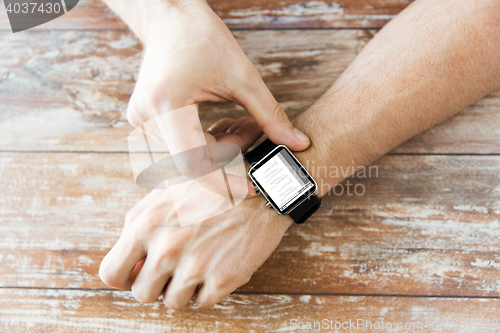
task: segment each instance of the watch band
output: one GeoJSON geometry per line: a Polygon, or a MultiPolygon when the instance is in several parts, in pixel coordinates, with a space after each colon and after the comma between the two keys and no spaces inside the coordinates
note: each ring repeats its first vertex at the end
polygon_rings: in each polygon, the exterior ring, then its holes
{"type": "MultiPolygon", "coordinates": [[[[320,207],[321,203],[321,199],[314,194],[300,204],[292,210],[289,214],[297,224],[303,223],[320,207]]],[[[267,139],[251,151],[245,154],[244,156],[248,163],[252,166],[261,160],[275,148],[278,146],[268,139],[267,139]]]]}
{"type": "Polygon", "coordinates": [[[247,161],[250,165],[252,167],[261,160],[274,149],[278,146],[271,141],[272,140],[266,139],[266,140],[256,147],[251,151],[246,153],[244,156],[247,161]]]}
{"type": "Polygon", "coordinates": [[[317,195],[313,194],[303,202],[293,209],[289,214],[297,224],[303,223],[320,207],[321,203],[321,199],[317,195]]]}

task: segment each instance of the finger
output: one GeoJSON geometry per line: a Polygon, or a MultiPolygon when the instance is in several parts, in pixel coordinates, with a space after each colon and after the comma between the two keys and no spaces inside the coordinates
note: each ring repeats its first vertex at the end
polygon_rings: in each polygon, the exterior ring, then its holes
{"type": "Polygon", "coordinates": [[[242,117],[235,121],[227,130],[228,133],[233,133],[239,129],[246,124],[250,122],[254,121],[252,117],[248,116],[244,117],[242,117]]]}
{"type": "Polygon", "coordinates": [[[214,284],[205,281],[205,283],[197,290],[195,298],[195,302],[201,307],[207,307],[216,304],[224,299],[228,295],[239,287],[229,284],[226,285],[221,288],[217,288],[214,284]]]}
{"type": "Polygon", "coordinates": [[[251,182],[247,178],[228,173],[226,174],[227,183],[231,192],[232,198],[251,198],[256,196],[256,192],[255,188],[251,182]]]}
{"type": "Polygon", "coordinates": [[[278,103],[265,84],[257,73],[253,82],[249,82],[239,85],[241,88],[235,90],[234,97],[237,103],[244,107],[262,129],[272,142],[276,144],[283,144],[287,146],[292,150],[297,151],[301,151],[305,149],[309,146],[310,142],[307,136],[299,130],[294,127],[283,109],[278,103]]]}
{"type": "Polygon", "coordinates": [[[118,241],[115,245],[105,257],[101,263],[99,271],[99,276],[104,283],[115,288],[125,290],[130,288],[133,282],[133,277],[132,273],[138,262],[146,256],[146,252],[142,243],[135,235],[133,228],[130,228],[128,232],[121,235],[118,241]]]}
{"type": "Polygon", "coordinates": [[[180,173],[190,179],[195,179],[201,177],[214,171],[214,167],[209,155],[209,149],[206,138],[207,134],[202,129],[198,113],[198,105],[194,104],[172,111],[168,112],[161,117],[157,117],[163,137],[166,142],[174,163],[180,173]]]}
{"type": "Polygon", "coordinates": [[[145,262],[145,258],[143,258],[135,265],[132,272],[132,275],[131,278],[133,282],[137,276],[142,268],[145,262]]]}
{"type": "Polygon", "coordinates": [[[171,155],[173,155],[184,152],[188,150],[207,145],[204,132],[203,132],[198,112],[198,104],[193,104],[165,113],[160,117],[155,118],[162,135],[163,140],[165,141],[171,155]]]}
{"type": "MultiPolygon", "coordinates": [[[[262,130],[251,117],[244,117],[245,119],[241,118],[238,125],[232,124],[237,128],[232,134],[228,133],[221,133],[215,136],[218,142],[213,146],[212,153],[213,160],[217,163],[218,162],[226,160],[234,155],[233,149],[228,149],[223,143],[229,142],[237,144],[243,153],[260,137],[262,136],[262,130]],[[217,149],[220,144],[221,148],[217,149]]],[[[233,198],[249,198],[253,197],[257,194],[254,186],[247,178],[242,175],[231,174],[230,170],[226,169],[226,179],[233,198]]]]}
{"type": "Polygon", "coordinates": [[[134,206],[128,211],[125,217],[125,221],[124,226],[122,233],[129,227],[132,223],[143,211],[157,200],[164,193],[166,189],[154,189],[150,192],[134,206]]]}
{"type": "Polygon", "coordinates": [[[177,310],[183,308],[187,306],[195,293],[198,285],[202,283],[203,279],[192,279],[186,280],[178,276],[174,276],[172,280],[167,287],[163,295],[163,301],[166,306],[171,309],[177,310]]]}
{"type": "Polygon", "coordinates": [[[236,122],[236,119],[232,118],[223,118],[218,121],[211,126],[210,127],[207,131],[211,134],[213,135],[224,132],[234,123],[236,122]]]}
{"type": "Polygon", "coordinates": [[[132,286],[132,292],[135,298],[141,303],[150,303],[156,301],[163,291],[168,281],[172,275],[174,268],[173,263],[170,264],[160,258],[148,256],[138,275],[135,279],[132,286]]]}
{"type": "MultiPolygon", "coordinates": [[[[237,129],[232,133],[222,133],[214,135],[218,142],[231,142],[237,144],[240,148],[243,153],[247,151],[249,147],[253,144],[262,136],[263,132],[259,125],[255,121],[251,121],[245,122],[242,126],[237,129]]],[[[214,156],[214,160],[218,160],[216,156],[214,156]]]]}

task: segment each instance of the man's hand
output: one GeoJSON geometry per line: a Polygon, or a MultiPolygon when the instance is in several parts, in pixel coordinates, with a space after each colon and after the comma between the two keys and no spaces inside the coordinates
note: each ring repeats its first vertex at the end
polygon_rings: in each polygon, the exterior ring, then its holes
{"type": "MultiPolygon", "coordinates": [[[[148,21],[139,23],[128,22],[130,26],[139,25],[143,27],[140,34],[146,47],[144,58],[137,83],[129,104],[128,113],[128,121],[136,127],[160,114],[202,101],[223,102],[232,101],[244,107],[271,140],[277,144],[284,144],[294,151],[300,151],[309,147],[309,139],[292,125],[284,111],[271,94],[256,69],[244,53],[225,24],[211,9],[204,0],[165,1],[148,4],[149,0],[133,1],[149,7],[153,12],[147,15],[148,21]]],[[[111,6],[121,0],[107,0],[111,6]]]]}
{"type": "MultiPolygon", "coordinates": [[[[279,215],[266,207],[262,196],[244,200],[241,204],[221,215],[195,225],[180,227],[170,195],[169,190],[155,190],[162,192],[154,194],[159,197],[135,219],[130,218],[117,243],[106,256],[101,263],[99,274],[103,282],[112,287],[125,290],[131,287],[135,298],[142,303],[154,302],[161,295],[166,306],[173,309],[185,307],[196,292],[196,304],[203,307],[215,304],[237,288],[247,283],[252,275],[265,261],[277,247],[283,235],[292,222],[290,217],[279,215]],[[140,261],[145,257],[145,262],[140,261]]],[[[196,198],[186,198],[185,205],[191,205],[196,198]]]]}
{"type": "MultiPolygon", "coordinates": [[[[174,206],[170,191],[166,189],[153,191],[127,213],[124,229],[118,241],[101,263],[99,274],[101,278],[107,285],[120,289],[127,289],[131,287],[135,298],[142,303],[153,302],[162,294],[164,302],[169,308],[178,309],[186,306],[195,293],[198,305],[207,306],[217,303],[238,287],[247,283],[252,275],[264,262],[278,245],[284,233],[293,222],[290,217],[277,215],[272,209],[265,208],[265,199],[261,196],[245,200],[228,212],[195,225],[181,227],[175,210],[197,204],[195,195],[183,198],[181,202],[176,201],[174,206]]],[[[240,145],[243,151],[256,139],[253,134],[259,131],[250,119],[244,118],[237,121],[225,118],[212,126],[207,137],[213,135],[213,139],[229,140],[240,145]]]]}
{"type": "MultiPolygon", "coordinates": [[[[193,180],[215,194],[223,195],[228,193],[228,185],[234,198],[243,198],[255,195],[255,188],[247,177],[243,165],[242,151],[244,151],[262,135],[262,130],[250,116],[244,117],[237,120],[230,118],[224,118],[217,123],[208,131],[203,131],[199,118],[197,105],[193,104],[156,117],[142,125],[140,130],[134,131],[129,138],[129,148],[133,151],[145,148],[141,144],[149,145],[152,141],[145,141],[144,136],[153,137],[153,140],[168,148],[170,156],[157,166],[160,170],[153,172],[149,168],[146,172],[146,182],[142,179],[136,183],[141,186],[145,184],[150,188],[165,180],[170,179],[178,183],[182,177],[193,180]],[[222,167],[228,167],[223,178],[216,171],[222,167]],[[168,162],[173,162],[174,168],[165,173],[169,169],[168,162]],[[160,132],[161,136],[156,135],[155,128],[160,132]]],[[[141,168],[142,161],[138,158],[131,155],[133,166],[141,168]]]]}

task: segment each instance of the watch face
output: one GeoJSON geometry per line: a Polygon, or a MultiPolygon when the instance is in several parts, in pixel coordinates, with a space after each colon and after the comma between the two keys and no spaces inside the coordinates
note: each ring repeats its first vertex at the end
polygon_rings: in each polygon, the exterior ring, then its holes
{"type": "Polygon", "coordinates": [[[287,214],[297,206],[317,191],[317,184],[308,172],[298,161],[286,146],[280,145],[272,151],[250,169],[249,176],[269,202],[279,214],[283,215],[287,214]]]}

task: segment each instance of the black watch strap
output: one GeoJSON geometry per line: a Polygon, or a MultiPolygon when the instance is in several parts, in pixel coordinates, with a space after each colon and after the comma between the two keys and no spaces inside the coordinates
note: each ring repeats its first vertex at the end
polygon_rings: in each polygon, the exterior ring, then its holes
{"type": "Polygon", "coordinates": [[[321,203],[321,199],[314,194],[307,199],[292,210],[289,214],[297,224],[303,223],[320,207],[321,203]]]}
{"type": "MultiPolygon", "coordinates": [[[[289,214],[298,225],[304,222],[320,207],[321,203],[321,199],[314,194],[307,199],[292,210],[289,214]]],[[[267,139],[251,151],[245,154],[245,158],[251,166],[257,163],[278,146],[268,139],[267,139]]]]}
{"type": "Polygon", "coordinates": [[[246,153],[244,156],[247,161],[250,165],[252,167],[261,160],[274,149],[278,146],[271,141],[272,140],[266,139],[266,140],[256,147],[251,151],[246,153]]]}

